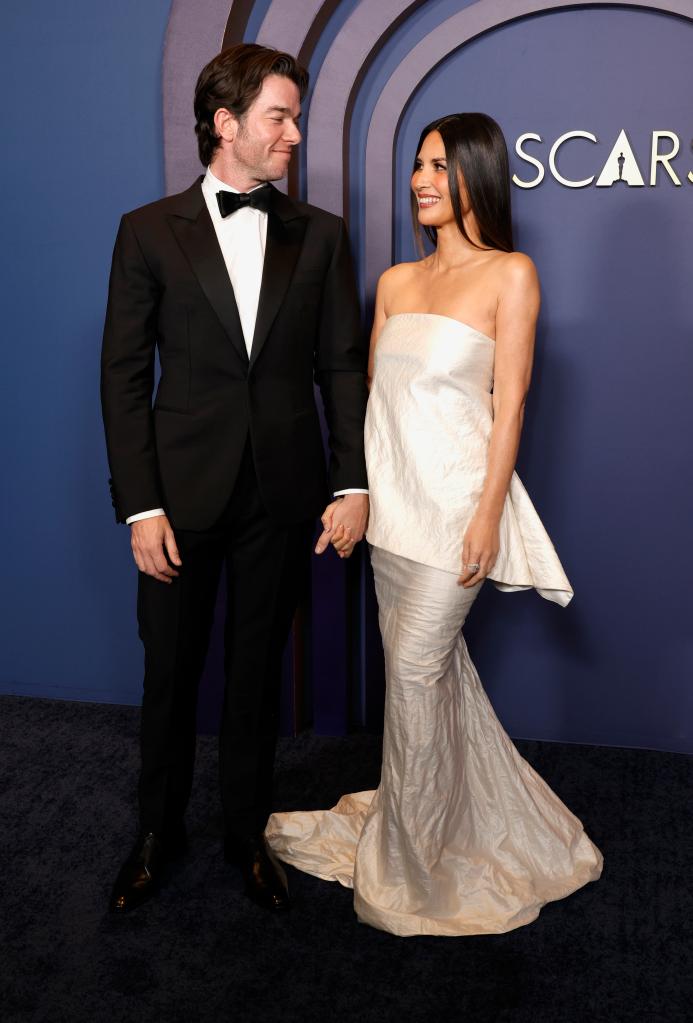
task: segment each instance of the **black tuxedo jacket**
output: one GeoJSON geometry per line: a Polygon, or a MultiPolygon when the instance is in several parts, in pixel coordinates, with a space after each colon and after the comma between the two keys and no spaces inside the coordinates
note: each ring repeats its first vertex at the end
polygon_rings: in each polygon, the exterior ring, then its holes
{"type": "Polygon", "coordinates": [[[320,513],[333,490],[367,487],[362,431],[367,397],[366,376],[367,348],[361,325],[348,241],[342,219],[273,190],[255,335],[248,358],[234,294],[198,179],[191,188],[123,216],[114,250],[102,355],[102,403],[111,476],[112,495],[118,521],[145,510],[163,506],[175,527],[199,531],[214,524],[230,498],[246,441],[250,437],[259,486],[267,511],[283,521],[298,521],[320,513]],[[313,381],[320,386],[329,432],[329,486],[313,381]],[[157,348],[161,375],[152,407],[157,348]]]}

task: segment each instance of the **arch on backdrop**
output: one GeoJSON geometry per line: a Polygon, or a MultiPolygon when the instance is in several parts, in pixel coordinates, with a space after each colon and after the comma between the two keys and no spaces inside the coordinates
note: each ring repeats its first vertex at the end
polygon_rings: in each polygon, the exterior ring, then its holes
{"type": "MultiPolygon", "coordinates": [[[[423,82],[447,57],[487,31],[531,15],[575,8],[616,7],[654,11],[693,20],[688,0],[583,0],[517,0],[512,6],[501,0],[474,0],[447,17],[439,11],[437,25],[421,24],[424,35],[391,71],[379,94],[367,94],[383,51],[421,10],[424,0],[384,0],[376,5],[362,0],[232,0],[172,0],[164,57],[163,79],[166,192],[184,189],[200,171],[192,129],[191,99],[199,69],[222,47],[244,39],[291,50],[307,66],[322,49],[321,67],[315,68],[305,130],[305,178],[299,182],[297,165],[287,184],[289,191],[348,219],[350,188],[357,183],[365,194],[365,211],[358,224],[363,246],[359,269],[369,299],[379,275],[394,259],[395,156],[405,113],[423,82]],[[351,165],[358,182],[350,182],[350,156],[356,147],[351,165]],[[338,27],[333,17],[341,10],[343,18],[338,27]]],[[[325,704],[322,727],[315,708],[317,731],[340,731],[331,723],[343,720],[349,698],[360,701],[360,713],[379,688],[374,616],[368,609],[369,587],[353,573],[344,594],[343,578],[330,577],[326,563],[313,567],[315,592],[330,594],[330,602],[318,601],[318,616],[322,604],[331,604],[335,619],[323,624],[332,637],[332,650],[323,658],[314,639],[322,631],[314,621],[313,677],[331,677],[332,694],[325,704]],[[360,636],[358,651],[351,637],[334,625],[350,618],[360,636]],[[352,681],[347,662],[357,667],[352,681]]]]}
{"type": "MultiPolygon", "coordinates": [[[[394,160],[400,126],[406,109],[423,80],[452,53],[485,32],[528,15],[575,7],[574,0],[516,0],[510,13],[504,0],[476,0],[436,26],[414,46],[388,79],[371,114],[364,157],[365,237],[363,276],[367,295],[372,293],[379,274],[393,259],[394,160]],[[373,180],[378,182],[378,190],[368,189],[373,180]]],[[[387,41],[421,7],[423,0],[383,0],[377,5],[358,3],[329,47],[313,86],[306,132],[308,200],[349,219],[349,162],[353,110],[367,72],[387,41]]],[[[256,0],[197,0],[193,10],[187,0],[173,0],[166,38],[163,76],[166,188],[169,193],[186,187],[199,170],[191,129],[191,98],[199,68],[221,48],[244,38],[256,0]]],[[[308,64],[340,0],[264,0],[265,11],[254,41],[281,47],[297,54],[302,63],[308,64]]],[[[584,0],[583,7],[617,6],[647,9],[693,19],[688,0],[584,0]]],[[[294,195],[298,190],[297,169],[294,165],[288,187],[294,195]]]]}

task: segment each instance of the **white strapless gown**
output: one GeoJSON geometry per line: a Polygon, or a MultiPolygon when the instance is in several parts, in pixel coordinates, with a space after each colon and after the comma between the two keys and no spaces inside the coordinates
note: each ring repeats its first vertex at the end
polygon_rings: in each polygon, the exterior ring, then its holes
{"type": "MultiPolygon", "coordinates": [[[[359,920],[399,935],[456,935],[503,932],[534,920],[545,902],[561,898],[601,875],[602,857],[581,824],[517,751],[493,712],[467,651],[461,628],[478,591],[457,586],[462,540],[483,488],[492,419],[494,341],[465,324],[445,316],[412,313],[390,316],[379,339],[366,423],[366,450],[371,500],[369,530],[387,681],[382,774],[378,790],[345,795],[332,810],[272,814],[265,835],[279,858],[311,874],[354,888],[355,907],[359,920]]],[[[499,557],[490,577],[501,590],[536,589],[542,596],[565,606],[573,593],[553,547],[523,486],[514,474],[501,521],[499,557]]]]}

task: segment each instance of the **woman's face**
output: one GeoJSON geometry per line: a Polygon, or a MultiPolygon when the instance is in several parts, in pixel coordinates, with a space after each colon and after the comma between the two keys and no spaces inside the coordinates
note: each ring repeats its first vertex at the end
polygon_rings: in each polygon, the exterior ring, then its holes
{"type": "Polygon", "coordinates": [[[439,131],[432,131],[425,138],[416,160],[411,180],[411,187],[417,199],[419,224],[437,229],[450,221],[454,222],[454,213],[450,197],[444,144],[439,131]]]}

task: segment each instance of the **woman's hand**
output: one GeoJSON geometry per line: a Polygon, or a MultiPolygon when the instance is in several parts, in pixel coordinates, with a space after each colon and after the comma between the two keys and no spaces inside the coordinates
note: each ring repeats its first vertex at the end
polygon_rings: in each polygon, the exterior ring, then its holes
{"type": "Polygon", "coordinates": [[[462,572],[458,579],[458,584],[468,589],[484,580],[494,566],[499,552],[499,523],[497,519],[482,516],[477,513],[470,522],[463,541],[462,560],[462,572]]]}

